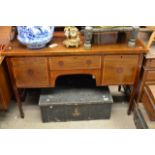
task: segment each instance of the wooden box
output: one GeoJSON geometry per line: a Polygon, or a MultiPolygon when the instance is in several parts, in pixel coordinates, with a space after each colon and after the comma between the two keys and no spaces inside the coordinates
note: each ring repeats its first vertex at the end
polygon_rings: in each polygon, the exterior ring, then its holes
{"type": "Polygon", "coordinates": [[[97,33],[93,33],[93,41],[92,39],[93,44],[98,45],[113,44],[117,42],[118,36],[118,32],[95,32],[97,33]]]}
{"type": "Polygon", "coordinates": [[[42,118],[43,122],[58,121],[64,121],[81,120],[85,120],[104,119],[109,119],[111,114],[111,108],[113,101],[112,97],[109,91],[108,87],[96,88],[68,88],[70,87],[58,88],[58,87],[54,89],[44,89],[40,96],[39,105],[41,109],[42,118]]]}
{"type": "Polygon", "coordinates": [[[142,102],[151,121],[155,121],[155,85],[146,85],[144,88],[142,95],[142,102]]]}

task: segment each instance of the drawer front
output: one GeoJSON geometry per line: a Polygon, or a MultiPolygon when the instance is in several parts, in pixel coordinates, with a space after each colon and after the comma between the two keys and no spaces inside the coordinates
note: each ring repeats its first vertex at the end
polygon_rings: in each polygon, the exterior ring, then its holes
{"type": "Polygon", "coordinates": [[[149,71],[147,72],[146,81],[155,81],[155,71],[149,71]]]}
{"type": "Polygon", "coordinates": [[[103,59],[103,63],[102,80],[102,85],[109,84],[133,84],[135,79],[136,73],[138,67],[138,63],[139,59],[138,55],[118,55],[120,56],[115,55],[113,56],[104,56],[103,59]]]}
{"type": "Polygon", "coordinates": [[[25,57],[23,58],[11,58],[13,72],[16,84],[19,87],[33,88],[34,87],[44,87],[49,86],[48,68],[48,65],[47,58],[33,57],[25,57]]]}
{"type": "Polygon", "coordinates": [[[63,57],[55,57],[49,58],[50,68],[52,70],[64,70],[81,69],[96,69],[101,68],[101,57],[99,56],[65,56],[63,57]]]}
{"type": "Polygon", "coordinates": [[[154,67],[155,69],[155,59],[150,59],[146,61],[146,66],[149,67],[154,67]]]}

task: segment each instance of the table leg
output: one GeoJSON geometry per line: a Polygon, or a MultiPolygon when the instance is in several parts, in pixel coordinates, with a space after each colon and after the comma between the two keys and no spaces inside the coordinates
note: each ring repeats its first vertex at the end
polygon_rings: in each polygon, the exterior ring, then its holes
{"type": "Polygon", "coordinates": [[[130,115],[134,108],[134,98],[136,93],[135,89],[137,88],[133,87],[130,95],[129,105],[128,112],[127,111],[128,115],[130,115]]]}
{"type": "Polygon", "coordinates": [[[21,97],[20,92],[18,88],[13,88],[16,99],[17,105],[19,109],[21,119],[22,118],[24,118],[24,112],[23,111],[21,97]]]}
{"type": "Polygon", "coordinates": [[[141,101],[142,93],[144,86],[147,75],[147,69],[146,71],[144,67],[144,71],[142,73],[142,77],[141,81],[138,95],[137,99],[136,103],[137,101],[137,103],[141,101]]]}
{"type": "Polygon", "coordinates": [[[143,60],[143,55],[140,55],[139,60],[139,62],[136,76],[135,80],[131,93],[129,103],[128,113],[127,111],[128,115],[130,115],[134,108],[135,101],[137,100],[136,97],[138,96],[139,86],[138,87],[139,83],[141,70],[141,68],[143,60]]]}
{"type": "Polygon", "coordinates": [[[22,102],[20,92],[18,88],[16,87],[15,80],[13,74],[12,67],[11,58],[8,58],[6,59],[9,73],[11,81],[12,86],[16,100],[18,108],[19,108],[20,116],[22,118],[24,118],[24,114],[22,106],[22,102]]]}
{"type": "Polygon", "coordinates": [[[121,89],[121,85],[118,86],[118,90],[120,93],[121,89]]]}

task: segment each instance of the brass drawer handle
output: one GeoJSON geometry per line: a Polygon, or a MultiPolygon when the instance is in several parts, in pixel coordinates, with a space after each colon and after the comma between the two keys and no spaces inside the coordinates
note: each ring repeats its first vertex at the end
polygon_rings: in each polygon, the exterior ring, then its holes
{"type": "Polygon", "coordinates": [[[33,75],[34,71],[31,69],[30,69],[27,71],[29,75],[33,75]]]}
{"type": "Polygon", "coordinates": [[[88,65],[92,64],[92,61],[91,60],[87,60],[86,63],[88,65]]]}
{"type": "Polygon", "coordinates": [[[61,67],[62,65],[63,67],[64,63],[63,61],[59,61],[58,63],[61,67]]]}
{"type": "Polygon", "coordinates": [[[117,73],[120,73],[118,74],[123,73],[124,70],[121,66],[120,68],[116,68],[117,73]]]}

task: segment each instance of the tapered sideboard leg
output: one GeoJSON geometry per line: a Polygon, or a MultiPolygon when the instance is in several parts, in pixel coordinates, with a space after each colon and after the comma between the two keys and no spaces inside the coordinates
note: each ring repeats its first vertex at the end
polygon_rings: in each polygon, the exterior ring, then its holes
{"type": "Polygon", "coordinates": [[[14,92],[16,99],[17,105],[19,109],[21,119],[22,118],[24,118],[24,114],[22,106],[22,104],[20,92],[18,89],[19,88],[14,88],[14,92]]]}
{"type": "Polygon", "coordinates": [[[24,114],[22,106],[22,102],[21,98],[20,91],[16,86],[15,81],[12,70],[12,67],[11,58],[7,58],[6,60],[7,60],[8,69],[11,81],[12,86],[16,100],[17,105],[19,110],[20,116],[22,118],[24,118],[24,114]]]}
{"type": "Polygon", "coordinates": [[[120,93],[121,89],[121,85],[118,86],[118,90],[120,93]]]}
{"type": "Polygon", "coordinates": [[[137,101],[138,93],[139,89],[139,85],[138,87],[139,83],[141,70],[143,59],[143,55],[140,55],[139,58],[139,65],[138,66],[140,67],[138,67],[136,76],[134,84],[131,92],[129,104],[128,112],[127,112],[129,116],[131,113],[134,109],[135,101],[137,101]]]}

